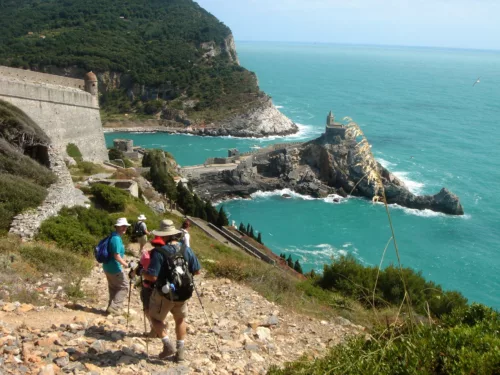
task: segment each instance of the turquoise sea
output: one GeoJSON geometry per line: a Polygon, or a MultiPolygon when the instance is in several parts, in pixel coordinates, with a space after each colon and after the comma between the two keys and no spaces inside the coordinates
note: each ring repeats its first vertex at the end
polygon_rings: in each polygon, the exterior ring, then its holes
{"type": "MultiPolygon", "coordinates": [[[[415,193],[434,194],[442,187],[448,188],[460,197],[466,213],[464,217],[453,217],[426,211],[416,211],[395,206],[391,208],[403,265],[422,271],[423,276],[443,285],[447,289],[459,289],[468,299],[500,308],[500,107],[500,51],[488,51],[421,48],[242,42],[237,44],[241,64],[257,73],[261,88],[273,97],[275,105],[302,127],[299,134],[288,138],[254,139],[212,138],[159,134],[106,134],[108,142],[117,137],[132,138],[138,146],[161,147],[173,153],[181,165],[200,164],[209,156],[226,155],[228,148],[236,147],[243,151],[268,143],[312,139],[323,132],[327,112],[332,109],[338,119],[349,116],[362,127],[373,146],[372,150],[379,161],[405,181],[415,193]],[[472,87],[478,76],[481,82],[472,87]]],[[[383,207],[361,199],[353,198],[340,203],[312,199],[294,194],[292,199],[282,199],[281,192],[255,194],[252,200],[235,200],[223,203],[233,221],[249,223],[262,232],[263,241],[278,254],[283,252],[299,259],[305,270],[320,270],[331,258],[350,253],[367,265],[379,264],[390,233],[383,207]]],[[[394,248],[389,248],[383,264],[395,262],[394,248]]]]}

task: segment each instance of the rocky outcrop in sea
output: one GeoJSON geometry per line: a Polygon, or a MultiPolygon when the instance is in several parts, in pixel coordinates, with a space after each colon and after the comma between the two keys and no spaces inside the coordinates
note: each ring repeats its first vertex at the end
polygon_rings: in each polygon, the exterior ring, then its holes
{"type": "MultiPolygon", "coordinates": [[[[365,173],[360,165],[359,155],[356,148],[356,142],[351,139],[332,138],[323,135],[318,138],[308,142],[263,149],[252,155],[241,157],[237,164],[228,165],[224,170],[207,168],[201,169],[198,175],[191,170],[191,181],[196,190],[204,199],[221,200],[238,196],[246,197],[257,191],[270,191],[288,188],[298,193],[318,198],[323,198],[333,194],[343,197],[350,195],[372,199],[376,196],[373,184],[366,179],[365,173]]],[[[457,196],[445,188],[435,195],[418,196],[412,193],[404,183],[384,167],[378,164],[379,173],[384,186],[387,203],[420,210],[427,209],[452,215],[464,215],[464,210],[457,196]]]]}

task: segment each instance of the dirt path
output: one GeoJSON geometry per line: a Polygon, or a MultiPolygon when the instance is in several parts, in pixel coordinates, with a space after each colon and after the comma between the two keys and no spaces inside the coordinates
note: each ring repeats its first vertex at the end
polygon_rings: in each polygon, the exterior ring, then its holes
{"type": "MultiPolygon", "coordinates": [[[[143,336],[144,326],[138,289],[132,289],[129,327],[125,317],[105,316],[103,311],[107,303],[107,284],[101,268],[97,266],[90,276],[84,280],[83,287],[92,297],[86,304],[76,305],[67,304],[27,311],[0,312],[0,349],[3,345],[3,357],[0,361],[0,374],[50,374],[58,372],[80,374],[184,374],[198,373],[205,374],[265,374],[270,365],[294,360],[305,354],[313,356],[323,355],[328,347],[342,341],[348,336],[362,331],[362,327],[356,326],[341,318],[334,321],[321,321],[295,314],[269,302],[249,288],[225,279],[210,279],[203,274],[196,277],[196,284],[213,329],[213,332],[195,295],[189,302],[188,335],[186,341],[187,360],[181,364],[156,359],[161,349],[160,339],[150,339],[148,344],[143,336]],[[149,350],[149,358],[146,352],[146,345],[149,350]]],[[[174,340],[173,320],[169,317],[169,336],[174,340]]]]}

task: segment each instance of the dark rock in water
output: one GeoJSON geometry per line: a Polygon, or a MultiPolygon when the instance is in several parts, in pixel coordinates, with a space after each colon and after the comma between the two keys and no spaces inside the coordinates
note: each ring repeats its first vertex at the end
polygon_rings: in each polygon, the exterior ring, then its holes
{"type": "MultiPolygon", "coordinates": [[[[344,197],[351,195],[373,199],[376,194],[373,183],[367,180],[356,149],[356,143],[353,139],[331,140],[323,135],[316,139],[308,142],[291,144],[274,145],[266,149],[261,149],[255,154],[241,157],[239,166],[213,171],[204,171],[191,180],[195,189],[204,199],[217,200],[237,196],[247,196],[258,191],[270,191],[287,188],[301,194],[317,198],[324,198],[332,194],[344,197]]],[[[417,196],[410,192],[404,183],[378,163],[378,172],[384,187],[387,203],[420,210],[427,209],[452,215],[463,215],[464,211],[457,196],[444,188],[437,195],[417,196]]],[[[290,198],[289,194],[283,194],[282,198],[290,198]]],[[[340,202],[340,198],[334,198],[333,202],[340,202]]]]}

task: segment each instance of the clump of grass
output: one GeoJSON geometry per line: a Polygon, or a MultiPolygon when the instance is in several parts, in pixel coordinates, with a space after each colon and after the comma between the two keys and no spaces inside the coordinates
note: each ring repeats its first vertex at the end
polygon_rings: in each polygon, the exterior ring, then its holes
{"type": "Polygon", "coordinates": [[[385,190],[378,164],[371,150],[371,146],[362,130],[355,122],[348,118],[345,119],[348,120],[346,135],[354,140],[359,141],[356,146],[358,161],[357,165],[361,167],[364,173],[364,177],[373,186],[374,200],[381,201],[384,205],[388,219],[391,232],[391,237],[383,252],[378,270],[373,293],[373,303],[375,306],[375,296],[377,281],[380,273],[381,267],[389,242],[393,243],[397,259],[399,270],[399,275],[404,293],[403,302],[406,306],[409,320],[411,327],[413,324],[413,318],[411,302],[400,258],[400,254],[391,217],[390,212],[385,193],[385,190]]]}

